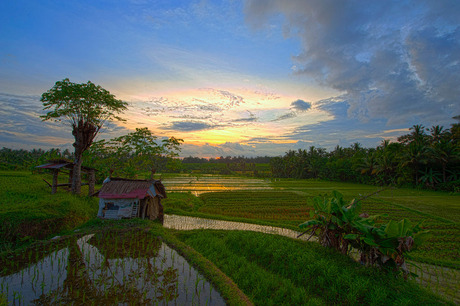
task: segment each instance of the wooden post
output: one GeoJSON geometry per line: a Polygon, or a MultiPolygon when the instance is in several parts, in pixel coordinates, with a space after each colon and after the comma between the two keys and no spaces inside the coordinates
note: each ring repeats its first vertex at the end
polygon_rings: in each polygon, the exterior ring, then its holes
{"type": "Polygon", "coordinates": [[[74,169],[70,169],[68,183],[71,184],[72,184],[73,170],[74,169]]]}
{"type": "Polygon", "coordinates": [[[88,180],[89,188],[88,195],[90,196],[94,194],[95,184],[95,170],[89,170],[88,175],[88,180]]]}
{"type": "Polygon", "coordinates": [[[52,188],[52,192],[50,193],[55,194],[57,192],[57,188],[58,180],[59,169],[53,169],[53,175],[52,188]]]}

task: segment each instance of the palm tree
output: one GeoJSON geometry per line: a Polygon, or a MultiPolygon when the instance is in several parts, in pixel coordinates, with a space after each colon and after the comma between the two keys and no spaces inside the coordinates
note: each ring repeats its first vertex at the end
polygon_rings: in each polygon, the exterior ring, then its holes
{"type": "Polygon", "coordinates": [[[437,126],[432,126],[430,129],[430,143],[432,144],[439,143],[448,133],[442,126],[436,125],[437,126]]]}
{"type": "Polygon", "coordinates": [[[454,162],[460,160],[460,150],[458,146],[457,146],[451,141],[447,139],[444,139],[439,142],[434,144],[431,148],[430,153],[430,157],[437,163],[441,165],[442,173],[442,180],[444,184],[446,181],[446,177],[447,167],[449,163],[454,162]]]}
{"type": "Polygon", "coordinates": [[[420,165],[427,163],[427,158],[428,148],[424,145],[420,143],[414,141],[409,144],[402,155],[402,166],[407,166],[408,165],[412,167],[414,173],[415,185],[419,182],[419,173],[420,165]]]}
{"type": "Polygon", "coordinates": [[[409,134],[398,137],[398,140],[400,143],[407,144],[415,142],[420,144],[424,144],[426,141],[428,136],[427,136],[425,132],[427,129],[422,125],[415,125],[408,129],[412,132],[409,134]]]}

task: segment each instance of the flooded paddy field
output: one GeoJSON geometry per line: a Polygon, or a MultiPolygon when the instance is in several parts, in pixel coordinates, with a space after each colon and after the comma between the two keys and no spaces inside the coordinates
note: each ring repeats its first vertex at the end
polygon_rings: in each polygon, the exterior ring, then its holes
{"type": "Polygon", "coordinates": [[[255,178],[235,177],[216,175],[191,175],[185,174],[183,175],[179,175],[162,179],[163,184],[167,186],[167,190],[171,192],[190,192],[197,196],[203,193],[212,192],[243,190],[269,190],[274,188],[270,186],[270,180],[260,179],[255,178]]]}
{"type": "Polygon", "coordinates": [[[158,238],[141,231],[126,231],[122,232],[97,233],[83,236],[79,238],[69,238],[26,250],[3,263],[0,275],[0,291],[7,300],[14,305],[70,304],[82,304],[89,303],[104,304],[173,305],[177,304],[184,305],[225,305],[225,302],[218,292],[181,256],[158,238]]]}
{"type": "MultiPolygon", "coordinates": [[[[267,226],[255,224],[238,222],[220,220],[208,219],[187,216],[171,215],[165,215],[163,226],[166,228],[181,230],[207,229],[228,230],[237,230],[252,231],[270,234],[274,234],[296,239],[301,233],[301,232],[279,227],[267,226]]],[[[299,237],[302,240],[307,240],[309,235],[299,237]]],[[[311,237],[310,241],[316,241],[316,237],[311,237]]]]}

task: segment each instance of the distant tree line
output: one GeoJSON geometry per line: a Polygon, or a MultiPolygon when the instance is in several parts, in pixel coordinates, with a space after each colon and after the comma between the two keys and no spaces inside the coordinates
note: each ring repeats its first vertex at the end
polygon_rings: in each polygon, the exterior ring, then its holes
{"type": "Polygon", "coordinates": [[[254,157],[236,156],[227,156],[225,157],[221,156],[217,158],[208,158],[210,159],[205,158],[195,157],[190,156],[183,158],[182,162],[185,163],[203,163],[201,164],[209,163],[232,164],[240,163],[253,164],[259,164],[270,163],[272,157],[266,156],[261,157],[261,156],[254,157]]]}
{"type": "Polygon", "coordinates": [[[429,129],[421,125],[415,125],[410,128],[410,133],[399,137],[395,143],[385,139],[377,148],[363,148],[358,142],[347,148],[337,146],[329,152],[322,148],[311,147],[307,150],[288,151],[284,156],[272,158],[270,162],[273,177],[302,179],[311,178],[381,185],[406,186],[418,187],[436,190],[443,190],[460,192],[460,124],[453,124],[450,130],[438,125],[429,129]]]}
{"type": "Polygon", "coordinates": [[[203,158],[190,156],[184,158],[182,161],[181,171],[188,172],[200,172],[204,174],[219,174],[228,175],[232,174],[245,175],[250,175],[258,177],[271,177],[268,166],[272,157],[266,156],[251,157],[239,156],[227,156],[225,157],[221,156],[217,158],[203,158]]]}
{"type": "Polygon", "coordinates": [[[48,160],[57,159],[64,159],[73,160],[74,156],[73,153],[66,149],[63,151],[58,148],[53,148],[48,150],[38,149],[27,150],[23,149],[17,149],[17,150],[4,147],[0,150],[0,170],[16,170],[23,169],[33,170],[37,165],[45,164],[48,160]]]}
{"type": "MultiPolygon", "coordinates": [[[[97,169],[96,176],[99,182],[110,175],[131,178],[137,177],[138,175],[149,176],[157,171],[162,171],[175,172],[180,166],[180,161],[177,157],[180,150],[180,146],[183,140],[172,137],[159,141],[148,128],[136,128],[136,131],[127,134],[110,140],[101,140],[93,142],[91,146],[83,154],[84,160],[83,165],[89,167],[97,169]]],[[[0,151],[0,170],[35,170],[36,166],[47,163],[51,160],[65,159],[72,163],[74,159],[74,154],[67,149],[63,151],[59,149],[51,149],[47,151],[40,149],[34,149],[29,151],[22,149],[16,150],[3,147],[0,151]]]]}
{"type": "MultiPolygon", "coordinates": [[[[147,128],[141,128],[131,133],[108,141],[104,140],[94,142],[84,156],[84,165],[98,169],[98,178],[100,179],[110,174],[127,177],[134,177],[140,173],[147,175],[152,171],[164,172],[199,171],[206,173],[233,174],[239,171],[247,174],[262,175],[255,165],[269,164],[272,177],[281,178],[307,179],[309,178],[380,185],[407,186],[430,189],[460,192],[460,124],[455,124],[449,129],[439,126],[434,126],[428,129],[421,125],[415,125],[410,128],[410,133],[399,137],[395,143],[385,139],[377,148],[363,148],[358,142],[346,148],[339,146],[330,151],[312,146],[307,150],[288,151],[283,157],[257,157],[231,156],[209,159],[189,156],[181,160],[177,158],[182,140],[173,137],[158,141],[147,128]],[[194,164],[199,164],[198,168],[194,167],[190,168],[194,164]]],[[[46,163],[50,159],[73,159],[73,154],[69,150],[51,149],[47,151],[41,149],[25,150],[15,150],[3,147],[0,151],[0,169],[6,170],[21,169],[33,169],[38,165],[46,163]]]]}

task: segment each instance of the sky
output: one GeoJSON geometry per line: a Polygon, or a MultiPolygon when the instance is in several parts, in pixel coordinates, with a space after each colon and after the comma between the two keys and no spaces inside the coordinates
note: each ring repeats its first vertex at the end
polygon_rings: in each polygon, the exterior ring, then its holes
{"type": "Polygon", "coordinates": [[[282,156],[289,150],[306,149],[313,146],[331,150],[338,145],[347,147],[357,142],[364,147],[375,147],[385,139],[396,141],[397,137],[408,133],[411,126],[421,124],[427,127],[441,125],[447,128],[457,120],[452,118],[460,113],[460,0],[353,0],[232,0],[224,1],[84,0],[64,1],[6,0],[0,2],[0,146],[16,149],[48,148],[72,148],[73,139],[70,127],[62,123],[42,122],[39,116],[45,113],[40,97],[58,81],[68,78],[75,83],[94,82],[130,105],[123,115],[125,122],[107,122],[97,139],[110,139],[146,126],[160,139],[173,136],[184,140],[181,156],[217,157],[222,156],[282,156]]]}

